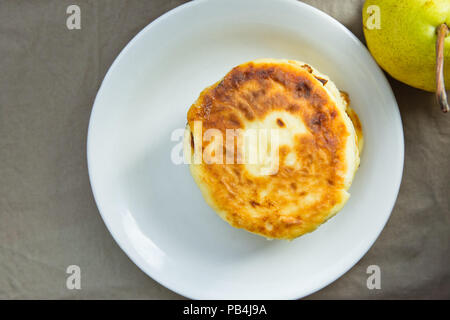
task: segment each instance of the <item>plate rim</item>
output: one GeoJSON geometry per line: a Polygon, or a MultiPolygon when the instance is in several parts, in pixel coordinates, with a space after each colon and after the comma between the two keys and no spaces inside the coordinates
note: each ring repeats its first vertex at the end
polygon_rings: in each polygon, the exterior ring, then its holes
{"type": "MultiPolygon", "coordinates": [[[[86,142],[86,155],[89,180],[95,202],[101,217],[113,239],[130,260],[143,272],[159,284],[178,294],[191,299],[205,299],[205,297],[200,297],[193,295],[187,290],[177,288],[156,276],[155,273],[141,265],[131,253],[124,249],[124,243],[119,238],[106,217],[105,210],[100,202],[100,198],[94,182],[92,167],[92,143],[91,134],[93,130],[94,123],[93,119],[97,110],[96,106],[106,83],[107,83],[113,71],[127,53],[139,40],[143,35],[158,24],[181,11],[190,7],[199,6],[207,2],[220,1],[218,0],[195,0],[182,4],[166,12],[151,22],[142,29],[124,46],[111,65],[106,73],[96,94],[90,114],[86,142]]],[[[289,3],[305,9],[330,21],[334,27],[338,28],[346,34],[357,46],[363,50],[374,63],[386,85],[387,93],[391,98],[395,106],[393,114],[394,121],[399,123],[398,130],[398,143],[400,147],[398,161],[396,165],[400,167],[394,187],[396,191],[391,204],[389,206],[389,212],[386,216],[385,220],[373,239],[367,242],[358,258],[346,263],[344,267],[332,277],[325,280],[321,280],[319,285],[312,287],[304,293],[298,293],[296,296],[279,294],[281,297],[272,299],[299,299],[310,295],[318,291],[331,284],[344,275],[360,261],[368,252],[379,237],[390,217],[397,201],[404,170],[404,135],[402,121],[400,111],[394,94],[391,86],[387,78],[366,47],[351,31],[340,22],[328,14],[313,6],[297,0],[274,0],[280,2],[289,3]]]]}

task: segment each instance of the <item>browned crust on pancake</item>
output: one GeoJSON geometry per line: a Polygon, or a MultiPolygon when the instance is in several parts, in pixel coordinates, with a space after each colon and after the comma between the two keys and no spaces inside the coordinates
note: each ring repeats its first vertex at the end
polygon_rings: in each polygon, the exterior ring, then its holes
{"type": "Polygon", "coordinates": [[[362,152],[364,139],[363,136],[363,132],[362,125],[359,118],[357,114],[350,106],[350,98],[347,92],[340,90],[340,94],[345,103],[346,107],[346,112],[353,124],[355,130],[358,147],[359,151],[362,152]]]}
{"type": "MultiPolygon", "coordinates": [[[[271,238],[290,239],[313,230],[327,219],[335,206],[344,201],[346,163],[345,158],[346,143],[349,133],[337,107],[324,87],[308,69],[289,64],[257,63],[251,62],[234,68],[219,82],[203,91],[198,99],[188,112],[188,125],[193,128],[193,121],[202,121],[204,131],[210,128],[219,129],[225,136],[225,130],[243,128],[245,121],[262,120],[271,111],[286,111],[303,121],[309,134],[297,136],[293,150],[286,146],[281,146],[279,169],[275,175],[253,177],[242,164],[201,164],[204,173],[200,178],[207,186],[214,206],[231,225],[271,238]],[[295,167],[286,164],[286,158],[289,152],[294,152],[299,166],[295,167]],[[317,197],[316,201],[304,201],[309,196],[317,197]],[[263,191],[268,193],[263,196],[263,191]]],[[[203,140],[203,149],[209,143],[203,140]]],[[[224,156],[227,149],[224,143],[224,156]]]]}

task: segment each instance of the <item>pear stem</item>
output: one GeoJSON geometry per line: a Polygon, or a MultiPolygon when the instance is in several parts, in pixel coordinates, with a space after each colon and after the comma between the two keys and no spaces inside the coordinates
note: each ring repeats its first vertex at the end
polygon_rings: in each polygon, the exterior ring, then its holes
{"type": "Polygon", "coordinates": [[[445,87],[444,74],[443,65],[444,67],[444,41],[446,37],[449,33],[449,27],[444,23],[439,26],[437,31],[436,52],[436,95],[437,99],[442,111],[446,114],[449,110],[449,105],[447,101],[447,96],[445,87]]]}

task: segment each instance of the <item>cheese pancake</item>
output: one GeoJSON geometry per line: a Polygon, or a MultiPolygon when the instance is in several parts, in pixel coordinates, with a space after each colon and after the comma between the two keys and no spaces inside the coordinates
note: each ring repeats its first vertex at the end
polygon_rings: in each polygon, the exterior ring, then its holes
{"type": "Polygon", "coordinates": [[[231,225],[271,239],[292,239],[314,230],[341,209],[349,198],[348,191],[360,161],[358,145],[362,146],[362,130],[357,116],[348,106],[348,96],[340,92],[329,78],[306,63],[289,60],[261,59],[245,63],[234,68],[221,80],[203,91],[188,112],[187,137],[184,148],[190,152],[190,170],[206,201],[221,217],[231,225]],[[257,139],[249,139],[246,133],[251,131],[269,130],[277,135],[256,135],[257,139]],[[238,132],[236,139],[228,140],[228,132],[238,132]],[[253,154],[258,154],[257,163],[247,161],[253,154]],[[217,159],[223,162],[206,161],[205,154],[217,159]],[[203,154],[203,161],[198,161],[197,154],[203,154]],[[223,140],[218,138],[217,133],[223,134],[223,140]],[[213,138],[205,133],[214,132],[213,138]]]}

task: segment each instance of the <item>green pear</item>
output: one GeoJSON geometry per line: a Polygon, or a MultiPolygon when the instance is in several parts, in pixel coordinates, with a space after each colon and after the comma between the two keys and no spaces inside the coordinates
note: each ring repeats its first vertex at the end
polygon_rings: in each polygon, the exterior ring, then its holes
{"type": "MultiPolygon", "coordinates": [[[[394,78],[413,87],[434,92],[437,86],[436,75],[436,56],[437,30],[442,24],[446,24],[445,29],[450,25],[450,0],[366,0],[363,9],[363,15],[364,33],[369,50],[379,65],[394,78]]],[[[446,84],[446,88],[450,89],[450,37],[446,33],[442,35],[443,61],[443,78],[446,84]]]]}

